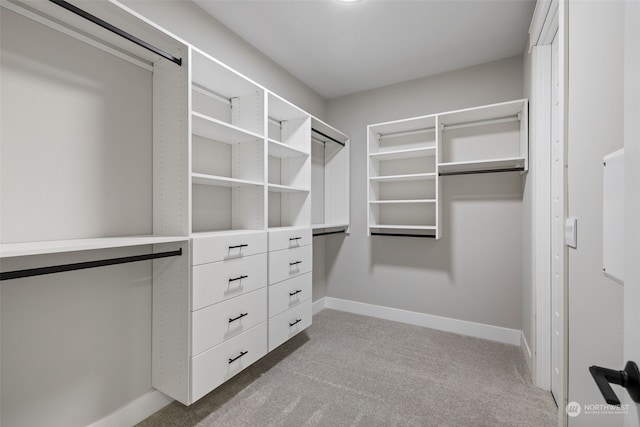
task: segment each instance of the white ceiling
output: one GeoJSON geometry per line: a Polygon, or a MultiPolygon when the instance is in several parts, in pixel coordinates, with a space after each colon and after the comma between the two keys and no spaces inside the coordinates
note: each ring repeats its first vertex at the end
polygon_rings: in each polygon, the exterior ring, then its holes
{"type": "Polygon", "coordinates": [[[326,99],[518,55],[523,52],[527,38],[528,29],[535,4],[535,0],[364,0],[354,3],[344,3],[333,0],[193,0],[202,8],[326,99]]]}

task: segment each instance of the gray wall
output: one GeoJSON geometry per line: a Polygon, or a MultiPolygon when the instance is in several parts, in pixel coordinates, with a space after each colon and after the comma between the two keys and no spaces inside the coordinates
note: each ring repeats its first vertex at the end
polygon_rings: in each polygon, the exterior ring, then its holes
{"type": "Polygon", "coordinates": [[[169,1],[123,0],[123,4],[221,61],[320,119],[324,119],[325,109],[325,100],[283,68],[270,59],[190,1],[169,1]]]}
{"type": "Polygon", "coordinates": [[[447,177],[444,186],[444,237],[439,240],[397,237],[366,237],[366,125],[374,123],[522,98],[523,93],[522,56],[512,58],[330,100],[327,104],[327,121],[351,136],[351,236],[327,238],[326,257],[327,296],[511,328],[522,329],[522,179],[518,173],[487,174],[468,176],[447,177]]]}
{"type": "MultiPolygon", "coordinates": [[[[588,371],[590,365],[598,365],[622,370],[623,293],[623,287],[602,274],[602,202],[603,156],[623,147],[623,70],[624,2],[597,1],[593,2],[570,2],[568,14],[569,95],[568,102],[568,216],[578,218],[577,249],[569,249],[568,266],[569,288],[568,301],[569,331],[569,369],[568,400],[583,404],[603,404],[603,399],[588,371]]],[[[621,425],[622,417],[615,414],[610,417],[581,415],[568,421],[570,426],[610,426],[621,425]]]]}

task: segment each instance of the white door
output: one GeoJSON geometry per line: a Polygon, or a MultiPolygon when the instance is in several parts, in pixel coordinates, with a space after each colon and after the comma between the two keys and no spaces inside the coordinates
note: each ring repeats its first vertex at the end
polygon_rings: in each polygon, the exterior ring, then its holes
{"type": "MultiPolygon", "coordinates": [[[[625,224],[627,232],[625,246],[624,299],[624,360],[640,363],[640,262],[640,193],[640,128],[640,124],[638,120],[640,116],[640,2],[626,2],[625,19],[625,156],[625,224]]],[[[629,405],[629,410],[625,415],[625,427],[640,426],[640,404],[633,402],[628,393],[624,392],[624,396],[620,396],[624,403],[629,405]]]]}
{"type": "Polygon", "coordinates": [[[552,312],[551,327],[552,331],[551,342],[551,390],[558,406],[564,409],[564,324],[565,314],[564,310],[565,300],[565,254],[564,233],[565,199],[564,194],[565,186],[564,147],[561,136],[562,114],[560,100],[559,45],[559,38],[557,32],[551,44],[552,52],[551,107],[551,139],[552,143],[551,154],[551,213],[552,217],[551,226],[551,250],[552,254],[551,267],[551,306],[552,312]]]}

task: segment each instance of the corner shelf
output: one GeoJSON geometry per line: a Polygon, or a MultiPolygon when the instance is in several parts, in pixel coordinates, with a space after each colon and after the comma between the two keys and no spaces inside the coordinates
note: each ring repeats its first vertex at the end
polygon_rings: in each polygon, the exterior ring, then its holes
{"type": "Polygon", "coordinates": [[[192,183],[198,185],[205,185],[225,187],[240,187],[263,186],[264,184],[258,182],[240,179],[196,173],[192,173],[192,183]]]}
{"type": "Polygon", "coordinates": [[[192,112],[192,134],[215,141],[231,144],[250,142],[254,142],[263,138],[263,136],[224,122],[197,112],[192,112]]]}
{"type": "Polygon", "coordinates": [[[299,157],[308,157],[309,153],[301,150],[280,142],[272,139],[268,139],[268,151],[269,155],[278,158],[283,159],[299,157]]]}
{"type": "Polygon", "coordinates": [[[290,186],[275,184],[268,184],[268,191],[272,192],[285,193],[308,193],[309,189],[305,188],[290,186]]]}

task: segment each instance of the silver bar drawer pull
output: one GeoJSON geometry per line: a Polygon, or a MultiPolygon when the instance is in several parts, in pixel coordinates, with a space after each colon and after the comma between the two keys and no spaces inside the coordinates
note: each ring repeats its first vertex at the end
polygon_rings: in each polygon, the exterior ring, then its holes
{"type": "Polygon", "coordinates": [[[239,359],[248,353],[248,351],[241,351],[239,355],[234,358],[229,358],[229,364],[230,364],[239,359]]]}
{"type": "Polygon", "coordinates": [[[230,277],[229,282],[232,282],[248,278],[248,275],[242,275],[240,276],[235,278],[231,278],[230,277]]]}
{"type": "Polygon", "coordinates": [[[302,261],[300,260],[298,261],[288,263],[291,265],[289,266],[292,266],[297,265],[302,263],[302,261]]]}
{"type": "Polygon", "coordinates": [[[248,315],[248,311],[247,313],[242,313],[236,317],[234,318],[229,318],[229,323],[235,322],[236,321],[248,315]]]}
{"type": "Polygon", "coordinates": [[[302,321],[303,320],[299,318],[297,319],[295,320],[297,321],[291,322],[290,321],[289,326],[292,327],[298,323],[302,321]]]}
{"type": "Polygon", "coordinates": [[[293,292],[290,292],[289,295],[292,296],[296,295],[302,292],[303,291],[299,289],[293,292]]]}

